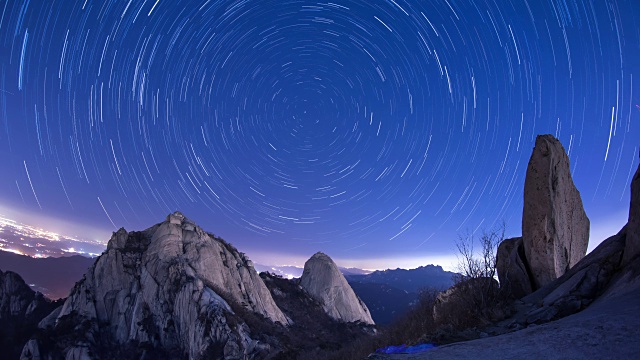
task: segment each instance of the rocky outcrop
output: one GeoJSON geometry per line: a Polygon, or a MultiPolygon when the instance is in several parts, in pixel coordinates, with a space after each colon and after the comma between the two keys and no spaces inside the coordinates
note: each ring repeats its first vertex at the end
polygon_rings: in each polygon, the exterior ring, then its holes
{"type": "Polygon", "coordinates": [[[367,306],[358,298],[336,265],[330,257],[320,252],[314,255],[305,263],[303,273],[300,279],[300,285],[317,301],[321,303],[326,313],[334,319],[343,322],[362,322],[366,324],[374,324],[367,306]]]}
{"type": "Polygon", "coordinates": [[[570,171],[569,160],[561,143],[551,135],[541,135],[537,137],[535,146],[529,162],[525,181],[522,229],[524,249],[534,283],[534,289],[540,288],[562,275],[585,256],[589,237],[589,220],[584,211],[580,195],[573,182],[570,171]]]}
{"type": "Polygon", "coordinates": [[[31,316],[36,309],[42,305],[48,302],[42,295],[33,291],[18,274],[10,271],[4,272],[0,269],[0,319],[4,319],[12,317],[26,318],[31,316]]]}
{"type": "Polygon", "coordinates": [[[628,232],[624,252],[624,263],[628,263],[633,259],[640,255],[640,166],[639,166],[633,178],[631,186],[631,196],[628,222],[627,227],[628,232]]]}
{"type": "Polygon", "coordinates": [[[328,315],[321,304],[299,285],[299,279],[289,279],[267,272],[259,273],[271,293],[279,308],[292,320],[292,324],[288,327],[285,338],[280,340],[283,351],[277,354],[276,359],[321,359],[338,358],[330,355],[333,349],[338,350],[346,345],[356,342],[360,339],[366,340],[372,335],[376,334],[375,326],[360,322],[356,323],[339,322],[328,315]]]}
{"type": "Polygon", "coordinates": [[[288,320],[275,303],[270,293],[248,259],[229,244],[207,233],[180,213],[169,214],[166,221],[141,232],[126,232],[123,228],[113,234],[106,251],[99,257],[84,277],[74,288],[54,321],[48,319],[46,323],[55,323],[49,330],[54,339],[56,334],[73,338],[72,345],[63,346],[58,342],[53,350],[32,342],[25,348],[26,352],[44,354],[56,350],[66,357],[85,358],[92,353],[114,358],[135,358],[135,351],[126,355],[128,345],[149,355],[155,351],[157,356],[200,358],[260,358],[270,351],[269,346],[255,339],[243,318],[243,314],[254,314],[272,323],[288,324],[288,320]]]}
{"type": "MultiPolygon", "coordinates": [[[[529,295],[514,303],[514,314],[506,320],[484,327],[475,340],[444,346],[424,354],[412,357],[412,359],[467,359],[488,358],[515,359],[527,358],[564,359],[617,359],[636,358],[640,351],[640,344],[637,340],[640,336],[640,301],[640,259],[634,251],[638,246],[633,237],[638,235],[638,228],[631,224],[638,224],[640,184],[640,166],[631,184],[631,205],[628,222],[618,233],[605,240],[564,274],[529,295]]],[[[371,359],[396,359],[392,356],[375,356],[371,359]]]]}
{"type": "Polygon", "coordinates": [[[525,255],[522,237],[504,239],[500,244],[497,251],[496,260],[496,266],[501,290],[510,296],[517,299],[529,294],[532,292],[532,286],[530,274],[527,261],[525,255]]]}
{"type": "Polygon", "coordinates": [[[30,288],[18,274],[9,271],[5,272],[0,270],[0,348],[4,352],[0,357],[15,358],[19,356],[21,348],[35,330],[39,321],[50,312],[59,304],[52,302],[41,294],[34,291],[30,288]]]}
{"type": "Polygon", "coordinates": [[[640,290],[640,264],[637,257],[633,255],[627,260],[627,255],[630,247],[634,248],[633,237],[638,235],[638,230],[632,230],[632,224],[639,219],[633,217],[638,214],[636,206],[640,205],[637,201],[640,191],[639,180],[640,166],[631,185],[631,205],[628,222],[618,233],[605,240],[563,275],[529,295],[522,298],[521,310],[512,322],[518,329],[535,324],[541,324],[557,320],[582,311],[597,301],[602,302],[609,298],[614,298],[633,289],[640,290]]]}
{"type": "Polygon", "coordinates": [[[576,265],[561,277],[523,299],[527,303],[535,304],[539,306],[529,314],[527,319],[527,323],[545,322],[572,314],[585,308],[607,291],[617,292],[634,282],[640,281],[637,275],[640,271],[640,264],[637,260],[638,239],[639,233],[637,226],[640,221],[639,217],[640,197],[640,165],[631,183],[631,201],[628,222],[616,235],[612,236],[604,241],[576,265]],[[613,287],[617,286],[618,290],[612,291],[613,287]]]}

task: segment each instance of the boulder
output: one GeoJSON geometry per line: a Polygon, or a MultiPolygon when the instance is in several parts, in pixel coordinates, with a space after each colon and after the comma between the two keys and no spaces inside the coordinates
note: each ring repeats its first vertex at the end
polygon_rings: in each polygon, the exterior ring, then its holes
{"type": "Polygon", "coordinates": [[[353,290],[344,277],[337,266],[330,257],[320,252],[314,255],[305,263],[303,273],[300,279],[300,284],[309,294],[313,298],[320,303],[327,314],[334,319],[341,322],[361,322],[367,324],[375,324],[367,307],[356,295],[353,290]]]}
{"type": "Polygon", "coordinates": [[[529,294],[533,291],[530,274],[528,268],[528,264],[525,255],[522,237],[518,237],[503,240],[498,247],[496,258],[496,266],[501,289],[508,296],[518,299],[529,294]]]}
{"type": "Polygon", "coordinates": [[[627,226],[627,235],[624,253],[623,263],[627,264],[632,259],[640,255],[640,166],[639,166],[633,178],[631,185],[631,196],[629,214],[627,226]]]}
{"type": "Polygon", "coordinates": [[[589,221],[584,210],[580,195],[573,182],[570,171],[569,159],[561,143],[551,135],[541,135],[537,137],[535,146],[529,162],[525,180],[522,234],[525,256],[530,267],[534,290],[549,283],[562,275],[585,256],[589,238],[589,221]]]}
{"type": "Polygon", "coordinates": [[[72,291],[54,320],[47,318],[43,325],[50,327],[49,342],[58,343],[57,349],[64,349],[61,354],[45,354],[37,342],[30,342],[23,353],[66,358],[86,358],[93,352],[107,358],[120,358],[132,347],[130,356],[140,349],[152,349],[171,358],[206,358],[245,359],[260,358],[270,351],[268,345],[254,339],[243,317],[249,314],[272,324],[288,324],[287,318],[277,306],[265,284],[244,256],[228,243],[207,233],[177,211],[169,215],[165,221],[141,232],[126,232],[123,228],[113,234],[107,248],[72,291]],[[79,332],[69,333],[69,329],[83,329],[79,332]]]}
{"type": "Polygon", "coordinates": [[[24,346],[20,355],[20,359],[41,360],[45,359],[40,355],[39,345],[38,341],[34,339],[30,339],[24,346]]]}

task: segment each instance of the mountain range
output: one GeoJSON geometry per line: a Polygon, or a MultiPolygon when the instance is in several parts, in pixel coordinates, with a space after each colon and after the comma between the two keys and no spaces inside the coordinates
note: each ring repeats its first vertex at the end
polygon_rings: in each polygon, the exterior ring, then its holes
{"type": "Polygon", "coordinates": [[[375,332],[374,323],[366,306],[353,291],[331,258],[323,253],[317,253],[308,260],[299,279],[290,280],[267,273],[258,274],[251,260],[228,242],[205,231],[179,212],[168,215],[164,221],[142,231],[127,231],[122,228],[113,234],[104,252],[96,258],[71,290],[67,298],[53,303],[28,287],[18,274],[9,271],[0,273],[0,321],[17,327],[7,333],[15,340],[6,345],[23,359],[84,359],[97,358],[138,359],[142,358],[163,359],[187,358],[204,359],[316,358],[375,332]],[[27,321],[30,327],[16,326],[27,321]]]}
{"type": "MultiPolygon", "coordinates": [[[[339,267],[339,269],[355,292],[367,305],[375,322],[381,325],[388,324],[410,309],[417,299],[421,289],[426,288],[445,289],[452,285],[452,272],[444,271],[440,266],[428,265],[413,269],[391,269],[373,272],[361,269],[339,267]]],[[[95,258],[78,255],[64,257],[34,258],[24,255],[20,255],[0,250],[0,270],[17,272],[31,288],[54,300],[67,297],[73,286],[85,273],[95,261],[95,258]]],[[[303,272],[303,268],[294,266],[273,266],[254,264],[257,272],[267,272],[288,279],[299,278],[303,272]]]]}

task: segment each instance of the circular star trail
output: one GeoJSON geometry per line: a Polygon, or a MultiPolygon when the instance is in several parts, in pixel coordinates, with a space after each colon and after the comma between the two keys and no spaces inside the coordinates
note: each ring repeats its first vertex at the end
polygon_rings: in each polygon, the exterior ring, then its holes
{"type": "Polygon", "coordinates": [[[523,185],[527,162],[537,134],[552,133],[561,140],[570,156],[574,178],[590,218],[627,211],[629,177],[637,164],[640,133],[640,9],[636,1],[480,1],[280,1],[54,0],[45,2],[9,0],[1,4],[0,33],[0,149],[4,155],[1,200],[3,205],[107,228],[143,229],[176,209],[241,247],[307,254],[320,248],[343,257],[417,256],[450,251],[458,234],[492,228],[504,220],[508,233],[519,235],[523,185]]]}

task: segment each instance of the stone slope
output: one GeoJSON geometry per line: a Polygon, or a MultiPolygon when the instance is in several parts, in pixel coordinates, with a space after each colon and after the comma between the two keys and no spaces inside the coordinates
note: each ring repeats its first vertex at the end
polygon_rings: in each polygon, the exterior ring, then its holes
{"type": "MultiPolygon", "coordinates": [[[[231,305],[239,305],[242,310],[258,314],[273,322],[288,324],[288,320],[276,305],[268,290],[248,259],[229,244],[206,233],[180,213],[169,214],[165,221],[142,232],[127,233],[123,228],[113,234],[106,251],[100,256],[84,277],[74,288],[53,323],[53,333],[65,326],[86,326],[84,333],[77,335],[72,346],[56,346],[63,355],[90,358],[89,353],[100,353],[100,346],[104,347],[107,340],[115,347],[125,350],[127,344],[141,344],[169,355],[194,359],[205,357],[218,358],[258,358],[269,351],[268,346],[253,339],[249,328],[234,312],[231,305]]],[[[39,343],[31,341],[24,349],[22,358],[30,358],[34,354],[53,349],[43,349],[39,343]]]]}
{"type": "Polygon", "coordinates": [[[584,210],[580,195],[572,180],[568,157],[561,143],[551,135],[541,135],[537,137],[535,146],[528,165],[524,188],[524,201],[522,227],[522,235],[525,253],[534,281],[534,290],[543,286],[560,276],[577,263],[586,253],[589,236],[589,221],[584,210]]]}
{"type": "Polygon", "coordinates": [[[362,322],[368,324],[374,324],[367,306],[358,298],[336,265],[330,257],[320,252],[318,252],[309,259],[305,264],[303,273],[300,279],[300,285],[316,300],[321,303],[326,313],[333,318],[342,322],[362,322]]]}

